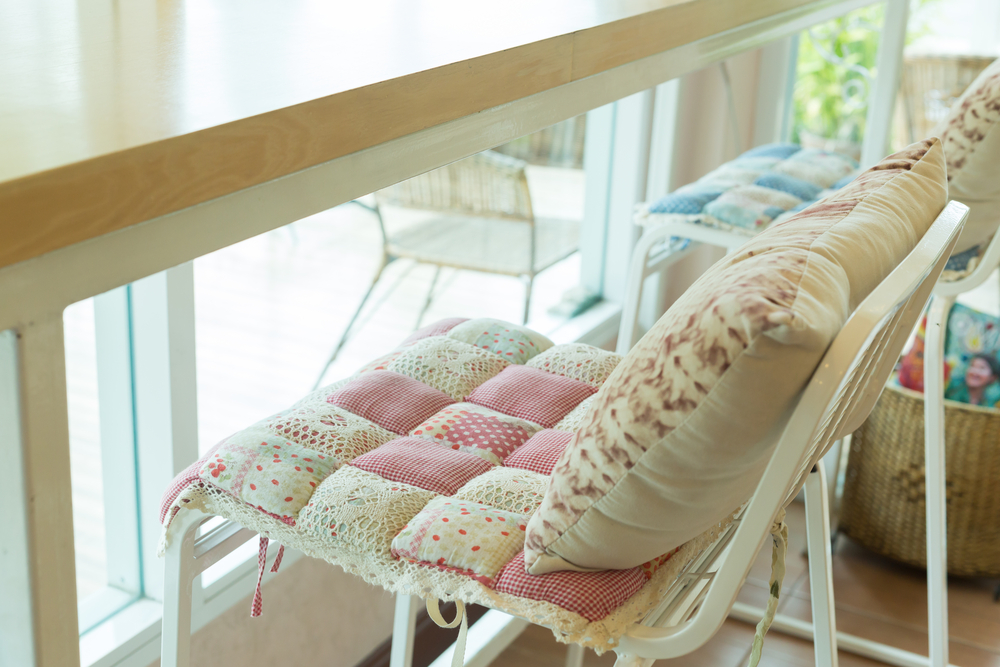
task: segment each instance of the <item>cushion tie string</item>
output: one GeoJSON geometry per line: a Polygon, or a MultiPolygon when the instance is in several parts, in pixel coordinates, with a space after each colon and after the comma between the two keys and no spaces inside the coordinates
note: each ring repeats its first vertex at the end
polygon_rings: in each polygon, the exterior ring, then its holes
{"type": "Polygon", "coordinates": [[[463,667],[468,630],[467,616],[464,603],[460,600],[455,600],[456,608],[456,617],[450,622],[445,621],[439,609],[439,599],[430,597],[426,602],[426,607],[429,617],[440,627],[449,629],[461,625],[455,645],[452,660],[452,667],[463,667]]]}
{"type": "MultiPolygon", "coordinates": [[[[261,534],[259,541],[258,556],[258,577],[251,607],[251,617],[257,617],[261,615],[262,609],[262,599],[261,588],[262,580],[266,567],[266,561],[269,539],[261,534]]],[[[273,574],[278,572],[283,557],[284,545],[279,545],[279,550],[270,570],[273,574]]]]}
{"type": "Polygon", "coordinates": [[[764,616],[756,627],[749,663],[749,667],[757,667],[760,660],[764,636],[772,624],[778,603],[782,583],[785,573],[785,559],[787,551],[788,531],[785,521],[785,511],[783,507],[774,520],[770,532],[773,541],[772,552],[770,584],[769,588],[770,592],[764,616]]]}

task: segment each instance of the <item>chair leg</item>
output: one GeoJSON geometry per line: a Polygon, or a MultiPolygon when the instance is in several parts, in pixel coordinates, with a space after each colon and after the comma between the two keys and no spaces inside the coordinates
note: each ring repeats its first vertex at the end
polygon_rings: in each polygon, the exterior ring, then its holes
{"type": "Polygon", "coordinates": [[[583,667],[585,652],[584,647],[578,644],[568,644],[565,663],[565,667],[583,667]]]}
{"type": "Polygon", "coordinates": [[[421,605],[421,600],[416,596],[397,594],[395,601],[395,609],[390,659],[390,667],[412,667],[416,618],[421,605]]]}
{"type": "Polygon", "coordinates": [[[630,654],[618,653],[614,667],[651,667],[655,659],[646,659],[630,654]]]}
{"type": "Polygon", "coordinates": [[[534,275],[529,275],[526,282],[524,307],[522,321],[522,325],[526,325],[528,321],[531,301],[532,295],[534,275]]]}
{"type": "Polygon", "coordinates": [[[929,664],[933,667],[946,667],[949,663],[949,645],[947,589],[946,470],[944,434],[944,329],[951,307],[955,301],[954,297],[933,296],[927,318],[924,364],[925,386],[925,491],[927,550],[928,623],[929,664]]]}
{"type": "Polygon", "coordinates": [[[437,265],[429,288],[425,302],[421,310],[416,323],[415,329],[419,329],[425,315],[431,304],[434,297],[434,292],[442,267],[437,265]]]}
{"type": "Polygon", "coordinates": [[[813,622],[815,659],[817,667],[837,667],[838,663],[833,585],[829,511],[825,470],[820,462],[807,477],[805,487],[806,525],[813,622]]]}
{"type": "Polygon", "coordinates": [[[354,325],[375,288],[385,268],[392,260],[389,256],[384,256],[368,289],[356,309],[333,351],[330,355],[317,378],[313,386],[313,390],[317,389],[321,383],[323,378],[331,365],[335,361],[350,335],[354,325]]]}
{"type": "Polygon", "coordinates": [[[185,511],[174,522],[184,522],[175,529],[179,534],[166,550],[164,568],[162,628],[161,635],[161,667],[190,667],[191,616],[192,606],[192,585],[194,577],[194,545],[198,527],[205,517],[199,512],[185,511]]]}

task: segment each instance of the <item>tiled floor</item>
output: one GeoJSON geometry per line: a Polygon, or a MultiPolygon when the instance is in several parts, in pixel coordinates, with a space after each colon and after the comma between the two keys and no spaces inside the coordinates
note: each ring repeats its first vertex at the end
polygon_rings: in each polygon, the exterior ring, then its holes
{"type": "MultiPolygon", "coordinates": [[[[926,591],[925,572],[884,560],[841,536],[834,559],[835,596],[838,630],[926,655],[927,649],[926,591]]],[[[992,602],[993,581],[950,579],[949,583],[950,663],[962,667],[1000,667],[1000,604],[992,602]]],[[[804,507],[796,502],[788,509],[789,541],[786,576],[778,612],[811,621],[805,538],[804,507]]],[[[690,655],[657,664],[673,667],[746,667],[754,631],[751,625],[730,619],[707,644],[690,655]]],[[[541,667],[561,664],[565,657],[565,647],[556,643],[547,629],[531,627],[497,659],[493,667],[541,667]]],[[[766,637],[760,665],[767,667],[810,667],[815,664],[812,643],[772,631],[766,637]]],[[[737,600],[762,608],[767,599],[771,550],[765,548],[759,556],[737,600]]],[[[840,650],[839,659],[841,667],[866,667],[882,663],[840,650]]],[[[613,652],[600,657],[588,651],[585,667],[611,667],[615,659],[613,652]]]]}

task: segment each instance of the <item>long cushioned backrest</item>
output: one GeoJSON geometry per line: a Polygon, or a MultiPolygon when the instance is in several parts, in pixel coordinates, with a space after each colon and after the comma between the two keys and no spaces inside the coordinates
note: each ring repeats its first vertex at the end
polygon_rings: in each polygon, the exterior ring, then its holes
{"type": "Polygon", "coordinates": [[[781,422],[827,348],[852,311],[912,249],[947,202],[944,153],[938,140],[932,139],[912,145],[865,172],[835,195],[766,230],[703,275],[632,349],[595,397],[593,407],[556,466],[540,509],[529,521],[525,544],[526,568],[533,574],[565,569],[619,569],[635,566],[686,542],[720,521],[750,497],[766,465],[774,440],[767,437],[781,422]]]}

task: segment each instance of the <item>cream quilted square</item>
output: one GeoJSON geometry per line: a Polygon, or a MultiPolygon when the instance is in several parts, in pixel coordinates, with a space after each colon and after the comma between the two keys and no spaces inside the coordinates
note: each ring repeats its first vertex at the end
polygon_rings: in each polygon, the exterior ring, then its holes
{"type": "Polygon", "coordinates": [[[580,426],[589,413],[595,398],[596,394],[587,398],[578,405],[558,423],[552,428],[563,431],[576,431],[580,426]]]}
{"type": "Polygon", "coordinates": [[[574,343],[555,346],[529,360],[526,365],[558,375],[582,381],[596,388],[601,386],[621,360],[623,356],[590,345],[574,343]]]}
{"type": "Polygon", "coordinates": [[[332,455],[345,464],[355,458],[376,448],[397,436],[391,432],[357,415],[321,400],[297,404],[297,406],[266,419],[258,425],[264,429],[287,440],[322,453],[332,455]]]}
{"type": "Polygon", "coordinates": [[[393,537],[438,494],[399,482],[391,482],[375,474],[350,466],[344,466],[318,486],[309,502],[299,514],[297,525],[301,530],[314,536],[334,548],[344,548],[353,552],[388,555],[393,537]]]}
{"type": "Polygon", "coordinates": [[[501,372],[510,363],[495,354],[461,341],[443,336],[436,336],[421,340],[401,351],[385,366],[385,370],[393,371],[420,381],[450,396],[453,400],[460,401],[477,387],[501,372]]]}
{"type": "Polygon", "coordinates": [[[526,470],[502,467],[498,467],[469,481],[454,495],[457,499],[468,500],[511,512],[527,515],[533,514],[540,505],[548,484],[548,476],[526,470]]]}

